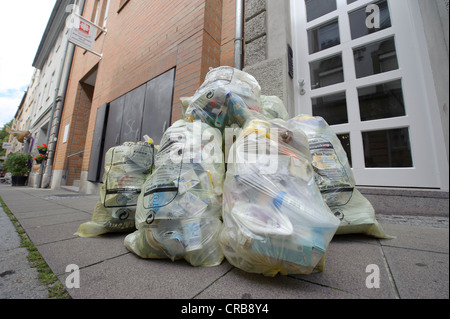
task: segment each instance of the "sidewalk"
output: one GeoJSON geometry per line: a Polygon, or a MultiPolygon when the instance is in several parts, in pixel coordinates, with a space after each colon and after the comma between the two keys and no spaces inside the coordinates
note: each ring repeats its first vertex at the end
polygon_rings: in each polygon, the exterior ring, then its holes
{"type": "MultiPolygon", "coordinates": [[[[329,246],[324,272],[307,275],[296,275],[269,277],[244,272],[232,266],[225,260],[219,267],[191,267],[186,261],[155,260],[141,259],[127,250],[122,242],[127,234],[110,234],[97,238],[80,238],[73,236],[81,223],[90,220],[99,195],[79,194],[61,190],[36,189],[28,187],[12,187],[8,185],[0,185],[0,195],[10,210],[14,214],[54,273],[58,276],[64,286],[67,275],[66,266],[74,264],[80,268],[80,288],[66,289],[72,298],[111,298],[126,299],[130,298],[173,299],[307,299],[363,298],[406,299],[449,298],[449,238],[448,217],[435,217],[431,216],[410,218],[403,216],[377,216],[387,233],[398,238],[391,240],[380,240],[358,235],[335,236],[329,246]],[[366,283],[367,277],[374,274],[373,267],[366,272],[367,265],[376,265],[380,274],[379,288],[367,288],[366,283]]],[[[0,274],[0,297],[8,298],[4,290],[9,287],[3,284],[6,277],[0,274]]],[[[1,241],[9,240],[14,235],[0,226],[1,241]]],[[[8,250],[0,249],[0,273],[4,272],[4,255],[8,250]]],[[[12,272],[26,271],[21,264],[14,264],[12,272]]],[[[33,298],[25,295],[21,298],[33,298]]]]}

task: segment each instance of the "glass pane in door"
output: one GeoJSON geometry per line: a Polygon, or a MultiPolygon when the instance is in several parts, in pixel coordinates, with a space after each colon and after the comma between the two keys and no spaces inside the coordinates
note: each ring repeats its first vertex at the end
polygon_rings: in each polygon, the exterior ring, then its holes
{"type": "Polygon", "coordinates": [[[366,168],[395,167],[411,167],[413,166],[411,153],[409,132],[408,128],[400,128],[398,129],[382,130],[378,131],[362,132],[364,150],[365,164],[366,168]]]}
{"type": "Polygon", "coordinates": [[[348,123],[347,106],[346,96],[345,92],[339,92],[339,93],[313,98],[312,99],[312,108],[313,116],[321,116],[326,120],[329,125],[332,125],[348,123]]]}
{"type": "Polygon", "coordinates": [[[344,133],[342,134],[337,134],[337,136],[339,139],[347,155],[350,167],[352,167],[352,162],[350,142],[350,134],[348,133],[344,133]]]}
{"type": "Polygon", "coordinates": [[[398,69],[399,65],[398,64],[395,46],[394,37],[392,37],[387,39],[366,45],[353,50],[356,73],[357,78],[360,78],[393,70],[398,69]]]}
{"type": "Polygon", "coordinates": [[[340,40],[338,20],[337,19],[323,25],[316,27],[312,29],[308,30],[308,34],[309,54],[312,54],[340,44],[340,40]]]}
{"type": "Polygon", "coordinates": [[[350,13],[349,14],[350,26],[352,39],[356,39],[365,35],[377,32],[384,29],[391,27],[391,22],[389,10],[388,5],[386,0],[373,3],[379,7],[379,15],[373,15],[372,11],[366,12],[366,6],[363,7],[350,13]],[[377,22],[371,20],[372,15],[375,19],[380,18],[377,22]],[[369,25],[366,23],[369,18],[369,25]],[[379,28],[377,25],[379,22],[379,28]]]}
{"type": "Polygon", "coordinates": [[[342,59],[342,55],[340,54],[335,56],[311,62],[310,61],[310,65],[311,89],[315,89],[323,87],[342,82],[344,81],[344,76],[342,59]]]}
{"type": "Polygon", "coordinates": [[[336,0],[305,0],[307,17],[307,21],[309,22],[318,18],[337,9],[336,0]]]}
{"type": "Polygon", "coordinates": [[[396,80],[394,81],[375,85],[358,89],[359,104],[361,121],[365,121],[403,116],[406,116],[401,80],[396,80]]]}

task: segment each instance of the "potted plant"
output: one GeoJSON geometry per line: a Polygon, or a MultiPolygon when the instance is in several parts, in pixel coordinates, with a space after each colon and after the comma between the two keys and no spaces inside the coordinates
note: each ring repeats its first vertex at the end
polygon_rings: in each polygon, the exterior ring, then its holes
{"type": "Polygon", "coordinates": [[[45,159],[45,155],[41,154],[37,155],[37,156],[33,158],[38,164],[41,164],[45,159]]]}
{"type": "Polygon", "coordinates": [[[11,180],[12,186],[25,186],[28,176],[29,171],[30,173],[31,167],[31,157],[29,153],[13,153],[7,156],[4,166],[7,171],[11,173],[11,180]]]}
{"type": "Polygon", "coordinates": [[[46,144],[44,142],[42,145],[38,145],[37,148],[40,154],[41,154],[45,155],[47,151],[48,148],[46,144]]]}

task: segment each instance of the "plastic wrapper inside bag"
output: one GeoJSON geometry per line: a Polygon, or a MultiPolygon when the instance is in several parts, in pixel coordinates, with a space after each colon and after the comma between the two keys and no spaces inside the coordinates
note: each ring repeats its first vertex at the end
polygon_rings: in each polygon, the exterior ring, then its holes
{"type": "Polygon", "coordinates": [[[224,165],[222,149],[222,138],[219,130],[198,121],[192,123],[179,120],[172,125],[165,133],[161,141],[160,148],[155,157],[155,168],[153,173],[144,183],[138,201],[136,213],[136,231],[125,238],[125,245],[130,251],[143,258],[170,258],[171,260],[184,259],[194,266],[215,266],[220,264],[224,257],[219,245],[218,240],[221,227],[222,190],[224,177],[224,165]]]}
{"type": "Polygon", "coordinates": [[[225,127],[235,123],[242,127],[246,120],[255,118],[262,118],[260,107],[260,93],[261,89],[254,77],[247,73],[231,67],[226,66],[222,66],[209,71],[202,86],[198,89],[193,97],[187,98],[183,98],[182,103],[184,110],[186,103],[189,103],[184,114],[186,121],[192,121],[199,120],[211,126],[223,131],[225,127]]]}
{"type": "Polygon", "coordinates": [[[253,120],[248,123],[239,136],[230,151],[224,187],[223,221],[224,226],[220,236],[220,243],[226,258],[233,265],[250,273],[261,273],[267,276],[274,276],[278,273],[285,274],[310,274],[316,266],[322,266],[326,250],[339,224],[339,220],[332,214],[323,200],[314,180],[314,174],[310,162],[311,158],[306,137],[302,131],[291,126],[285,121],[277,119],[270,121],[253,120]]]}
{"type": "Polygon", "coordinates": [[[138,142],[136,143],[128,142],[118,146],[110,148],[105,155],[105,171],[103,177],[103,184],[100,189],[100,197],[94,209],[92,220],[81,225],[75,235],[82,237],[93,237],[110,232],[131,232],[136,229],[134,219],[137,201],[143,184],[147,176],[151,171],[153,165],[154,153],[154,147],[151,140],[148,142],[138,142]]]}
{"type": "Polygon", "coordinates": [[[347,155],[340,141],[334,132],[322,117],[315,117],[307,115],[300,115],[289,120],[290,124],[295,126],[302,130],[307,136],[312,159],[312,165],[314,169],[316,183],[325,201],[335,216],[339,218],[341,222],[336,234],[343,234],[360,233],[379,238],[393,238],[386,234],[376,219],[374,209],[370,202],[355,188],[355,180],[348,159],[347,155]]]}

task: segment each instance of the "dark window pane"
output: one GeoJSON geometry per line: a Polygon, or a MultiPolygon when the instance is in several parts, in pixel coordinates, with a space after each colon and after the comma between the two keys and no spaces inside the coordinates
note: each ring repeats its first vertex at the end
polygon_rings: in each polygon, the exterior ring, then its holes
{"type": "Polygon", "coordinates": [[[142,139],[141,130],[141,125],[144,105],[145,91],[145,85],[141,85],[141,86],[131,91],[125,95],[125,100],[122,121],[121,133],[120,140],[120,144],[123,144],[125,142],[136,142],[142,139]]]}
{"type": "Polygon", "coordinates": [[[408,128],[402,128],[400,129],[395,129],[379,131],[365,132],[362,133],[364,147],[365,165],[368,168],[383,167],[412,167],[412,160],[409,133],[408,128]]]}
{"type": "Polygon", "coordinates": [[[377,19],[377,15],[372,14],[372,11],[366,12],[367,5],[357,10],[350,13],[349,14],[350,23],[352,39],[354,39],[391,27],[391,22],[389,10],[388,5],[386,0],[381,1],[373,3],[378,6],[379,10],[379,25],[376,25],[375,21],[371,18],[374,17],[377,19]],[[367,19],[372,24],[367,25],[367,19]],[[371,17],[368,19],[369,14],[371,17]]]}
{"type": "Polygon", "coordinates": [[[144,110],[142,122],[142,131],[141,136],[146,135],[150,136],[158,145],[165,131],[170,126],[171,120],[175,70],[174,68],[147,82],[146,87],[146,92],[144,110]]]}
{"type": "Polygon", "coordinates": [[[397,117],[405,115],[405,111],[402,88],[401,80],[397,80],[395,81],[358,89],[359,102],[361,121],[373,120],[377,119],[397,117]]]}
{"type": "Polygon", "coordinates": [[[342,58],[341,53],[339,55],[312,62],[310,63],[311,83],[311,89],[315,89],[342,82],[344,81],[342,58]]]}
{"type": "Polygon", "coordinates": [[[350,135],[349,133],[345,133],[343,134],[337,134],[337,136],[339,139],[347,155],[350,167],[352,167],[351,149],[350,144],[350,135]]]}
{"type": "Polygon", "coordinates": [[[347,4],[350,4],[357,1],[358,0],[347,0],[347,4]]]}
{"type": "Polygon", "coordinates": [[[312,29],[308,30],[308,34],[309,52],[311,54],[334,46],[340,44],[340,40],[338,20],[333,21],[325,24],[312,29]]]}
{"type": "Polygon", "coordinates": [[[394,37],[381,41],[369,44],[365,46],[354,49],[354,59],[357,79],[359,78],[398,69],[398,63],[396,53],[394,37]]]}
{"type": "Polygon", "coordinates": [[[324,118],[329,125],[334,125],[339,124],[348,123],[346,96],[344,91],[339,93],[315,98],[312,99],[312,106],[313,116],[320,116],[324,118]]]}
{"type": "Polygon", "coordinates": [[[337,9],[336,2],[336,0],[305,0],[307,16],[307,21],[309,22],[324,15],[337,9]]]}

